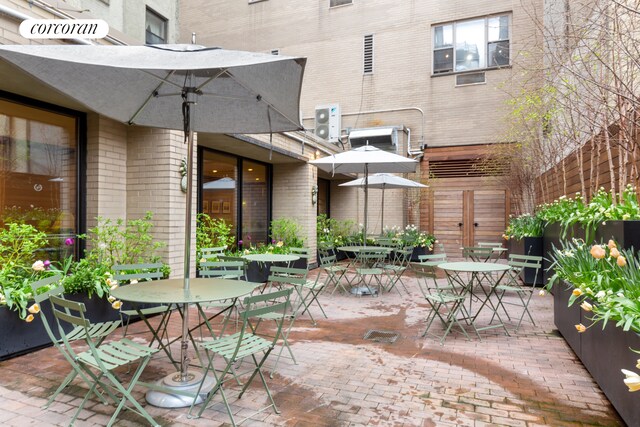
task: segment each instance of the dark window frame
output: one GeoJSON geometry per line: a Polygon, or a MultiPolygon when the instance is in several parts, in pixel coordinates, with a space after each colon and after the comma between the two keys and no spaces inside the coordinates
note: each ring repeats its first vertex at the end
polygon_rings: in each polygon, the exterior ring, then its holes
{"type": "Polygon", "coordinates": [[[168,19],[153,9],[146,6],[145,13],[145,44],[164,44],[168,43],[168,19]],[[163,23],[164,31],[164,38],[154,33],[149,31],[147,26],[149,14],[159,19],[163,23]],[[159,39],[150,41],[150,37],[153,38],[159,39]]]}

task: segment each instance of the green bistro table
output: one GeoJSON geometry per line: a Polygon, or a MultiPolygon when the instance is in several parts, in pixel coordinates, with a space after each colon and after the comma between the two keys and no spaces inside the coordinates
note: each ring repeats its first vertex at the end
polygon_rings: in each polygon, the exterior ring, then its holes
{"type": "Polygon", "coordinates": [[[287,268],[293,262],[301,258],[300,256],[292,254],[282,254],[263,253],[259,254],[248,254],[241,257],[253,263],[258,268],[252,269],[250,264],[248,267],[247,280],[255,282],[263,283],[267,281],[270,273],[270,267],[272,263],[286,263],[287,268]]]}
{"type": "MultiPolygon", "coordinates": [[[[119,287],[111,291],[111,295],[119,300],[142,303],[176,304],[181,315],[188,305],[195,304],[204,321],[213,335],[213,331],[202,308],[200,303],[225,300],[232,300],[227,309],[221,311],[218,315],[231,308],[240,297],[251,294],[259,284],[245,281],[217,278],[189,278],[189,289],[184,289],[184,278],[141,282],[119,287]]],[[[170,374],[153,384],[146,384],[150,389],[145,396],[148,403],[159,407],[170,408],[190,406],[194,400],[202,400],[201,396],[194,396],[200,383],[204,382],[202,390],[205,392],[215,385],[215,380],[203,376],[200,372],[192,373],[188,382],[181,381],[181,372],[170,374]]],[[[175,366],[174,360],[169,349],[170,344],[181,338],[177,338],[165,345],[160,345],[175,366]]],[[[189,329],[188,334],[199,358],[195,342],[189,329]]],[[[183,347],[189,344],[185,341],[183,347]]]]}
{"type": "Polygon", "coordinates": [[[511,267],[504,264],[480,262],[448,262],[439,264],[436,266],[445,271],[449,284],[460,290],[463,294],[469,298],[469,310],[466,312],[467,318],[458,320],[467,320],[471,325],[480,340],[479,331],[496,328],[503,328],[507,336],[510,336],[498,312],[497,308],[491,300],[491,296],[495,293],[495,288],[500,282],[511,267]],[[497,319],[499,323],[478,327],[476,323],[479,314],[487,305],[497,319]],[[475,313],[472,310],[472,303],[475,297],[480,301],[480,306],[475,313]],[[497,273],[496,279],[493,278],[493,273],[497,273]],[[482,291],[480,294],[477,289],[482,291]]]}

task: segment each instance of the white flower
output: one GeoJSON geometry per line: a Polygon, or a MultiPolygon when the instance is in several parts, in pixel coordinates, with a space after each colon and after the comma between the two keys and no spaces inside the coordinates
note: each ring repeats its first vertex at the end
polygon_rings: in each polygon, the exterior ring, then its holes
{"type": "Polygon", "coordinates": [[[137,284],[138,282],[138,280],[136,279],[131,279],[130,282],[130,284],[137,284]]]}
{"type": "Polygon", "coordinates": [[[625,385],[629,388],[629,392],[634,392],[640,390],[640,377],[637,373],[623,369],[621,369],[622,373],[625,374],[626,378],[624,380],[625,385]]]}
{"type": "Polygon", "coordinates": [[[604,299],[606,295],[605,291],[601,290],[597,293],[596,292],[595,299],[596,297],[599,301],[600,300],[604,299]]]}
{"type": "Polygon", "coordinates": [[[35,262],[34,262],[32,266],[32,269],[35,271],[43,271],[45,270],[45,266],[43,261],[39,260],[35,262]]]}
{"type": "Polygon", "coordinates": [[[546,291],[543,289],[539,291],[539,296],[544,296],[546,295],[546,291]]]}

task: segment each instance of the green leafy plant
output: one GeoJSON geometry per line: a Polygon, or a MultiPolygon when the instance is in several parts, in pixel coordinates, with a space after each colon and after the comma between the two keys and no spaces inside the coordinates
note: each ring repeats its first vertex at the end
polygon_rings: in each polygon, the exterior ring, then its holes
{"type": "Polygon", "coordinates": [[[413,224],[408,224],[405,228],[400,236],[405,246],[422,247],[427,247],[431,250],[433,250],[433,245],[436,241],[435,236],[426,232],[419,230],[418,227],[413,224]]]}
{"type": "Polygon", "coordinates": [[[160,259],[156,251],[165,246],[164,242],[154,241],[151,231],[153,225],[152,220],[153,214],[148,211],[143,218],[126,221],[122,219],[111,220],[101,217],[97,217],[97,226],[89,230],[87,236],[79,236],[86,238],[90,244],[90,248],[85,255],[93,266],[103,265],[108,268],[117,263],[133,263],[156,262],[160,259]]]}
{"type": "Polygon", "coordinates": [[[304,246],[304,240],[302,237],[302,229],[296,221],[290,218],[280,218],[271,221],[270,229],[272,244],[277,244],[278,242],[282,242],[282,246],[287,247],[300,247],[304,246]]]}
{"type": "Polygon", "coordinates": [[[544,229],[544,221],[537,215],[532,215],[527,213],[516,217],[510,217],[508,226],[503,237],[507,240],[511,239],[520,240],[526,237],[542,237],[544,229]]]}
{"type": "Polygon", "coordinates": [[[317,240],[319,248],[330,248],[342,246],[346,245],[347,238],[352,232],[353,227],[355,223],[351,220],[346,220],[342,221],[332,218],[328,218],[325,213],[317,216],[317,240]]]}
{"type": "Polygon", "coordinates": [[[68,275],[63,278],[62,282],[65,289],[65,293],[72,294],[87,294],[90,298],[94,293],[99,297],[104,297],[108,295],[112,284],[110,282],[110,267],[103,263],[94,263],[87,258],[85,258],[72,265],[68,275]]]}
{"type": "MultiPolygon", "coordinates": [[[[593,325],[601,321],[604,328],[609,321],[615,321],[617,326],[626,331],[631,330],[640,333],[640,258],[631,250],[619,250],[615,242],[611,240],[606,244],[588,245],[579,240],[571,240],[562,249],[554,248],[551,257],[555,271],[547,286],[551,287],[560,280],[566,281],[574,287],[572,295],[569,300],[569,305],[579,302],[584,310],[592,313],[593,325]]],[[[586,331],[585,325],[576,325],[576,329],[580,332],[586,331]]]]}
{"type": "Polygon", "coordinates": [[[197,216],[196,241],[197,259],[201,259],[201,248],[224,247],[231,249],[235,243],[235,237],[233,233],[233,225],[220,218],[213,218],[204,213],[199,213],[197,216]]]}

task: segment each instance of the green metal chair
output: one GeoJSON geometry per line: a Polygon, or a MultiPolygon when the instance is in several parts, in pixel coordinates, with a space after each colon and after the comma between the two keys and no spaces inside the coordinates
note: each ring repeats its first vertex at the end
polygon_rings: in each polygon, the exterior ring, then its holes
{"type": "Polygon", "coordinates": [[[310,254],[310,249],[305,247],[292,247],[288,249],[292,255],[296,255],[300,257],[300,260],[294,262],[291,266],[301,268],[303,263],[308,270],[309,266],[310,254]]]}
{"type": "Polygon", "coordinates": [[[339,287],[346,293],[349,293],[341,282],[341,280],[349,269],[346,266],[338,264],[336,257],[329,249],[319,249],[319,261],[320,267],[325,274],[326,272],[325,283],[325,288],[332,284],[334,287],[331,293],[332,296],[339,287]]]}
{"type": "Polygon", "coordinates": [[[247,274],[247,272],[248,260],[242,257],[225,255],[221,255],[217,257],[219,261],[231,261],[242,262],[243,264],[243,274],[241,277],[242,280],[246,280],[247,274]]]}
{"type": "MultiPolygon", "coordinates": [[[[383,280],[390,278],[383,267],[385,259],[389,250],[376,248],[364,248],[358,251],[356,263],[359,265],[355,269],[357,277],[356,283],[362,284],[368,291],[370,295],[380,294],[384,288],[383,280]]],[[[364,290],[357,292],[358,295],[362,295],[364,290]]]]}
{"type": "MultiPolygon", "coordinates": [[[[60,281],[61,275],[57,275],[34,282],[30,284],[36,304],[38,304],[41,310],[37,313],[42,322],[46,332],[53,344],[70,364],[72,369],[46,403],[43,407],[47,408],[64,389],[79,375],[89,386],[93,383],[79,368],[76,361],[69,353],[64,346],[59,331],[57,336],[52,329],[47,318],[42,309],[44,303],[49,304],[49,298],[51,295],[62,296],[65,288],[61,285],[38,294],[45,287],[49,288],[52,285],[60,281]]],[[[95,341],[97,345],[116,329],[121,325],[121,321],[108,321],[110,322],[94,323],[88,331],[89,337],[95,341]]],[[[87,331],[83,328],[74,328],[67,333],[67,339],[71,342],[84,339],[87,331]]],[[[101,395],[97,394],[98,398],[104,403],[107,403],[101,395]]]]}
{"type": "Polygon", "coordinates": [[[439,284],[437,278],[437,265],[446,262],[446,254],[435,254],[431,255],[422,255],[418,257],[422,262],[413,264],[414,270],[418,279],[418,285],[425,299],[430,304],[430,310],[426,318],[426,327],[422,335],[423,337],[428,335],[439,339],[440,345],[444,345],[444,342],[454,325],[458,327],[469,340],[470,338],[459,319],[459,313],[467,314],[464,305],[466,297],[450,283],[443,285],[439,284]],[[439,319],[445,328],[441,336],[431,332],[429,332],[435,319],[439,319]]]}
{"type": "Polygon", "coordinates": [[[466,259],[470,260],[474,262],[486,262],[491,259],[493,252],[492,247],[463,247],[462,255],[466,259]]]}
{"type": "Polygon", "coordinates": [[[537,279],[539,272],[542,267],[542,257],[538,256],[511,254],[509,256],[508,265],[512,268],[508,272],[508,283],[497,285],[495,291],[498,300],[496,306],[496,311],[501,308],[506,314],[508,319],[512,320],[505,306],[505,304],[522,308],[515,330],[516,333],[521,326],[526,313],[534,326],[535,322],[528,308],[530,302],[533,295],[536,291],[537,279]],[[530,268],[535,270],[533,283],[530,287],[522,284],[519,277],[521,272],[524,268],[530,268]],[[505,301],[504,296],[509,293],[517,295],[518,299],[514,301],[505,301]]]}
{"type": "MultiPolygon", "coordinates": [[[[231,424],[235,426],[251,417],[272,407],[276,413],[280,413],[271,394],[262,370],[264,364],[272,352],[281,336],[285,317],[289,311],[291,289],[283,289],[274,292],[245,297],[243,304],[246,309],[240,314],[242,325],[238,332],[200,345],[206,351],[208,362],[204,375],[205,379],[210,372],[215,377],[216,383],[205,399],[195,417],[200,417],[207,408],[213,397],[219,392],[220,396],[230,418],[231,424]],[[260,379],[270,401],[269,405],[237,422],[230,406],[225,384],[241,375],[249,375],[249,379],[245,383],[238,395],[240,399],[257,375],[260,379]],[[265,317],[279,319],[275,333],[271,336],[259,335],[251,324],[252,319],[265,317]],[[249,359],[253,362],[249,371],[243,373],[235,371],[234,366],[245,359],[249,359]],[[214,356],[220,356],[225,360],[225,365],[222,369],[214,367],[214,356]]],[[[191,417],[196,403],[195,399],[188,413],[191,417]]],[[[201,393],[202,382],[197,393],[201,393]]]]}
{"type": "Polygon", "coordinates": [[[138,382],[140,376],[152,356],[159,349],[152,349],[124,338],[118,341],[111,341],[98,346],[95,339],[91,338],[91,332],[94,327],[85,316],[85,307],[83,303],[66,300],[55,295],[50,295],[49,299],[52,305],[55,318],[66,350],[76,363],[80,371],[92,380],[92,384],[71,420],[70,425],[73,425],[78,416],[84,407],[89,397],[101,390],[117,403],[116,409],[106,426],[112,426],[123,409],[131,410],[146,419],[150,424],[155,426],[159,425],[133,397],[131,393],[138,382]],[[126,388],[113,371],[135,363],[139,364],[126,388]],[[73,332],[79,332],[89,349],[78,354],[71,344],[74,340],[65,331],[70,326],[73,332]],[[125,405],[128,401],[132,406],[125,405]]]}
{"type": "MultiPolygon", "coordinates": [[[[127,335],[130,321],[133,316],[140,316],[153,336],[148,346],[152,346],[156,340],[160,349],[161,347],[172,361],[169,347],[163,341],[167,338],[167,328],[172,312],[176,307],[172,305],[156,305],[149,307],[141,307],[137,305],[126,302],[124,302],[120,310],[123,327],[123,337],[127,335]],[[156,328],[149,321],[149,317],[158,314],[162,315],[156,328]]],[[[125,286],[131,283],[136,283],[142,281],[149,281],[163,278],[162,263],[138,263],[134,264],[117,264],[112,266],[113,274],[113,278],[117,281],[120,286],[125,286]]]]}
{"type": "MultiPolygon", "coordinates": [[[[239,280],[244,276],[245,268],[245,263],[242,261],[208,261],[199,264],[199,269],[198,273],[200,277],[221,278],[226,279],[239,280]]],[[[207,322],[202,322],[198,327],[205,325],[211,330],[209,332],[214,336],[216,336],[210,328],[210,322],[216,317],[230,310],[229,315],[225,316],[222,324],[221,335],[226,328],[228,319],[231,318],[231,314],[235,314],[236,324],[238,319],[237,314],[239,307],[232,305],[234,300],[222,300],[208,303],[200,304],[200,315],[208,319],[207,322]],[[215,314],[209,317],[204,313],[203,309],[213,309],[217,310],[215,314]]]]}
{"type": "Polygon", "coordinates": [[[392,258],[393,262],[385,264],[383,266],[387,273],[389,278],[389,283],[385,290],[388,292],[395,288],[397,283],[401,283],[406,293],[409,293],[407,286],[402,280],[403,275],[409,266],[414,247],[403,247],[403,248],[395,250],[392,258]]]}
{"type": "Polygon", "coordinates": [[[224,255],[224,251],[228,248],[226,246],[222,246],[220,247],[216,247],[204,248],[200,249],[201,255],[202,258],[206,260],[212,260],[219,259],[219,257],[224,255]]]}

